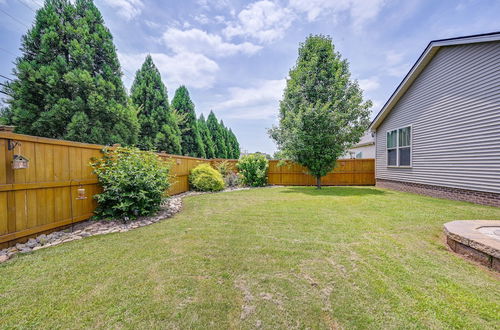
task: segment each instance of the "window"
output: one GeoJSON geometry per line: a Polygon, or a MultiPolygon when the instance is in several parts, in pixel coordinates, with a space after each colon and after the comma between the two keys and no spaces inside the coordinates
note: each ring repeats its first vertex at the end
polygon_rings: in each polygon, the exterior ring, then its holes
{"type": "Polygon", "coordinates": [[[390,131],[387,132],[387,166],[411,166],[411,125],[406,127],[390,131]]]}
{"type": "Polygon", "coordinates": [[[362,152],[358,152],[356,155],[356,158],[359,159],[363,158],[363,153],[362,152]]]}

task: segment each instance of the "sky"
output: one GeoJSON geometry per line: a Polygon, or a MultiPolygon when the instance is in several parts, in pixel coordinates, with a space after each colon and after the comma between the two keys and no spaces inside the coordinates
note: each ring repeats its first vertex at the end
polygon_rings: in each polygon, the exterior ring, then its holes
{"type": "MultiPolygon", "coordinates": [[[[500,31],[500,0],[325,0],[241,1],[219,0],[176,1],[172,0],[94,0],[113,36],[124,74],[123,80],[126,87],[130,88],[136,71],[149,52],[160,71],[171,99],[179,85],[185,85],[189,90],[198,114],[208,114],[211,110],[235,132],[243,151],[273,153],[277,148],[267,134],[267,129],[277,124],[279,104],[289,71],[295,64],[299,45],[309,34],[323,34],[331,36],[336,50],[349,61],[352,78],[358,80],[366,99],[373,100],[372,118],[376,115],[424,49],[431,40],[496,31],[500,31]]],[[[12,77],[13,62],[20,53],[19,49],[21,37],[32,24],[36,10],[42,4],[42,0],[0,0],[0,75],[12,77]]]]}

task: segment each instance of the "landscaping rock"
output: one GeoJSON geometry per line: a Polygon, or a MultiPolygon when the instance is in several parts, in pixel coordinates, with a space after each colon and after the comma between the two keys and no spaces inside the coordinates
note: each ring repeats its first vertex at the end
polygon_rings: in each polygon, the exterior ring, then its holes
{"type": "Polygon", "coordinates": [[[24,244],[17,243],[15,247],[16,247],[17,250],[21,250],[25,248],[27,246],[24,244]]]}
{"type": "Polygon", "coordinates": [[[31,238],[26,244],[27,247],[31,249],[40,244],[39,243],[36,239],[31,238]]]}
{"type": "Polygon", "coordinates": [[[6,254],[1,254],[0,257],[0,263],[2,263],[8,260],[9,260],[9,256],[6,254]]]}

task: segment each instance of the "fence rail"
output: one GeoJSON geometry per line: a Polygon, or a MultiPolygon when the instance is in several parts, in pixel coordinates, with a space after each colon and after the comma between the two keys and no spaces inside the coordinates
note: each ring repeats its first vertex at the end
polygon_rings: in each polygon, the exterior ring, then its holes
{"type": "MultiPolygon", "coordinates": [[[[0,249],[16,242],[38,234],[85,220],[92,216],[97,202],[91,197],[100,192],[99,184],[89,165],[91,158],[100,156],[104,146],[30,136],[0,131],[0,249]],[[13,170],[10,164],[15,154],[21,155],[29,159],[29,166],[25,169],[13,170]],[[85,188],[86,198],[78,199],[79,188],[85,188]]],[[[374,184],[374,160],[341,160],[334,171],[323,178],[323,185],[365,185],[374,184]]],[[[173,183],[168,193],[175,195],[189,190],[188,176],[191,169],[202,163],[209,163],[215,166],[225,160],[217,159],[212,160],[165,154],[158,154],[161,158],[172,162],[173,183]]],[[[277,166],[278,161],[270,161],[269,174],[269,183],[276,185],[314,185],[314,178],[306,174],[304,168],[295,164],[288,164],[282,167],[277,166]]],[[[234,168],[238,160],[228,160],[234,168]]]]}

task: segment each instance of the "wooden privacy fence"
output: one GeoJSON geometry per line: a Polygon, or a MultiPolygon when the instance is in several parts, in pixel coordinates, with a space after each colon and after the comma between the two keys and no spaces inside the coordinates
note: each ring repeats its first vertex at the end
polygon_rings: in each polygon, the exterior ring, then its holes
{"type": "MultiPolygon", "coordinates": [[[[321,179],[321,184],[326,186],[331,185],[375,185],[375,180],[374,159],[343,159],[337,161],[335,169],[321,179]]],[[[268,182],[272,185],[294,185],[299,186],[316,185],[316,180],[313,176],[309,175],[304,167],[294,163],[288,162],[281,166],[278,166],[279,160],[271,160],[269,163],[268,182]]]]}
{"type": "MultiPolygon", "coordinates": [[[[375,185],[375,159],[342,159],[337,161],[335,169],[322,178],[321,184],[326,186],[371,185],[375,185]]],[[[285,162],[281,164],[279,160],[269,160],[268,183],[271,185],[282,185],[303,186],[316,185],[316,178],[306,173],[307,169],[299,165],[292,162],[285,162]]],[[[235,170],[238,160],[225,160],[230,163],[235,170]]],[[[217,164],[224,160],[213,160],[217,164]]]]}
{"type": "MultiPolygon", "coordinates": [[[[23,135],[7,132],[0,132],[0,249],[21,239],[25,240],[28,237],[85,220],[92,216],[97,202],[92,197],[101,190],[96,176],[89,165],[91,158],[100,157],[103,146],[23,135]],[[29,160],[29,168],[14,170],[11,163],[15,155],[21,155],[29,160]],[[80,198],[78,191],[81,187],[86,190],[84,198],[80,198]]],[[[358,159],[354,160],[339,160],[335,170],[323,178],[323,185],[371,185],[375,184],[373,159],[358,159]]],[[[163,154],[158,155],[172,164],[171,172],[175,177],[168,193],[174,195],[189,190],[188,176],[191,169],[202,163],[209,163],[215,166],[225,160],[217,159],[209,160],[200,158],[163,154]]],[[[315,185],[315,179],[305,173],[305,169],[299,165],[289,164],[278,167],[278,161],[269,161],[269,183],[275,185],[315,185]]],[[[234,170],[238,160],[227,160],[234,170]]]]}
{"type": "MultiPolygon", "coordinates": [[[[92,216],[97,202],[91,197],[101,190],[96,176],[89,165],[91,158],[102,156],[101,151],[105,146],[50,139],[4,132],[0,132],[0,248],[6,247],[6,242],[14,242],[18,239],[27,237],[84,220],[92,216]],[[11,162],[15,154],[22,155],[29,160],[29,167],[25,169],[12,170],[11,162]],[[85,188],[85,199],[78,199],[78,188],[85,188]]],[[[175,155],[159,154],[163,159],[173,162],[171,171],[175,178],[169,191],[173,195],[189,190],[188,177],[190,170],[201,163],[210,163],[210,160],[175,155]]]]}

